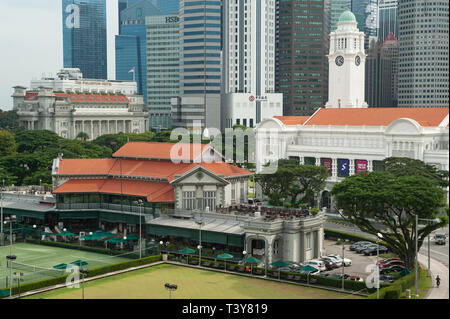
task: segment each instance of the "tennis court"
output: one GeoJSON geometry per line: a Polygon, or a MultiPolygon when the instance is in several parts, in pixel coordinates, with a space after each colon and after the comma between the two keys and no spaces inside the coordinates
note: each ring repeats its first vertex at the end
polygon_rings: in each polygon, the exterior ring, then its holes
{"type": "MultiPolygon", "coordinates": [[[[85,282],[85,299],[167,299],[169,295],[164,286],[165,283],[177,284],[178,289],[172,293],[172,298],[179,299],[348,299],[360,299],[361,297],[337,292],[266,280],[246,277],[236,275],[167,264],[163,264],[101,279],[85,282]]],[[[31,299],[82,299],[81,288],[62,288],[27,297],[31,299]]]]}
{"type": "MultiPolygon", "coordinates": [[[[53,266],[61,264],[69,264],[76,261],[84,261],[88,263],[84,268],[90,269],[126,261],[131,259],[121,256],[111,256],[78,250],[22,243],[12,245],[12,252],[17,258],[13,263],[13,272],[23,272],[23,283],[38,281],[60,276],[66,273],[64,269],[61,270],[53,269],[53,266]]],[[[10,246],[4,246],[0,248],[0,288],[6,288],[7,282],[6,277],[9,277],[10,271],[7,267],[7,262],[6,258],[10,253],[10,246]]]]}

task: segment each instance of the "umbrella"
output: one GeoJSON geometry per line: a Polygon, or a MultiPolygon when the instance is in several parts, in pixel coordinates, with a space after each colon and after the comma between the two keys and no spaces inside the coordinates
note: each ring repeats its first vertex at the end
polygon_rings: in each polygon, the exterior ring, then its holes
{"type": "Polygon", "coordinates": [[[106,240],[106,242],[111,243],[124,243],[127,241],[125,240],[124,239],[119,237],[114,237],[116,238],[113,238],[106,240]]]}
{"type": "Polygon", "coordinates": [[[304,273],[308,274],[312,272],[316,272],[317,270],[318,269],[314,267],[309,265],[307,265],[303,267],[299,270],[303,273],[304,273]]]}
{"type": "Polygon", "coordinates": [[[261,261],[258,259],[252,256],[250,257],[249,257],[245,259],[243,259],[244,262],[252,264],[251,265],[251,273],[252,275],[252,270],[253,264],[259,264],[261,261]]]}
{"type": "MultiPolygon", "coordinates": [[[[189,254],[187,255],[195,253],[195,250],[194,250],[190,248],[186,247],[186,248],[179,250],[178,252],[182,254],[189,254]]],[[[188,262],[189,264],[189,261],[188,262]]]]}
{"type": "Polygon", "coordinates": [[[102,238],[102,237],[95,234],[91,235],[87,235],[80,237],[80,239],[89,240],[98,240],[102,238]]]}
{"type": "Polygon", "coordinates": [[[65,269],[69,266],[67,264],[61,263],[63,264],[59,264],[52,267],[52,268],[57,269],[65,269]]]}
{"type": "Polygon", "coordinates": [[[224,259],[225,261],[225,272],[226,270],[226,260],[228,259],[233,259],[234,257],[235,256],[225,253],[222,254],[217,256],[217,258],[222,259],[224,259]]]}
{"type": "Polygon", "coordinates": [[[290,264],[280,260],[281,261],[277,261],[271,264],[272,266],[277,267],[286,267],[290,266],[290,264]]]}
{"type": "Polygon", "coordinates": [[[56,234],[49,232],[44,232],[46,231],[39,233],[42,235],[54,235],[56,234]]]}
{"type": "Polygon", "coordinates": [[[118,235],[110,232],[105,232],[100,230],[93,233],[93,235],[102,238],[115,236],[118,235]]]}
{"type": "Polygon", "coordinates": [[[10,295],[9,291],[5,290],[0,290],[0,297],[6,297],[10,295]]]}
{"type": "Polygon", "coordinates": [[[78,260],[70,263],[71,265],[75,265],[79,267],[81,267],[89,264],[86,261],[78,260]]]}
{"type": "Polygon", "coordinates": [[[130,234],[126,236],[127,240],[138,240],[139,238],[139,236],[132,234],[130,234]]]}

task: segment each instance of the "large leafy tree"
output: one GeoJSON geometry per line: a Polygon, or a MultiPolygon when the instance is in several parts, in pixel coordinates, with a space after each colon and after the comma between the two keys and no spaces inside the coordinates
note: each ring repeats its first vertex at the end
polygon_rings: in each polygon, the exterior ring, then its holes
{"type": "Polygon", "coordinates": [[[25,129],[20,125],[19,118],[16,111],[2,111],[0,108],[0,130],[7,130],[13,133],[16,133],[23,130],[25,129]]]}
{"type": "Polygon", "coordinates": [[[440,211],[445,205],[445,193],[435,179],[418,174],[411,175],[413,171],[403,174],[398,171],[392,173],[388,170],[357,174],[347,178],[334,186],[331,192],[337,203],[337,207],[340,211],[343,218],[357,226],[361,230],[373,235],[382,234],[384,244],[401,258],[409,269],[414,268],[416,231],[415,222],[416,215],[422,219],[431,219],[440,218],[440,222],[427,224],[418,230],[418,245],[419,249],[426,237],[433,231],[448,224],[448,216],[440,216],[440,211]],[[383,225],[383,230],[375,228],[373,220],[383,225]]]}
{"type": "Polygon", "coordinates": [[[271,204],[276,205],[280,205],[283,200],[290,199],[294,206],[297,201],[314,205],[316,196],[325,186],[325,182],[328,176],[328,170],[325,166],[303,165],[299,165],[297,161],[293,160],[278,160],[278,170],[273,174],[255,174],[255,180],[261,187],[264,194],[268,197],[271,204]]]}

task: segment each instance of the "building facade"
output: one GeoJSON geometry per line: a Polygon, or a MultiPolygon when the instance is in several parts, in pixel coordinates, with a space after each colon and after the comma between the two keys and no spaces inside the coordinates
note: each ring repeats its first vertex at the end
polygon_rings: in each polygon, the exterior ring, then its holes
{"type": "Polygon", "coordinates": [[[116,80],[123,80],[134,81],[137,83],[138,93],[144,97],[144,101],[146,104],[148,99],[147,92],[147,43],[146,24],[145,20],[147,16],[156,16],[162,13],[148,0],[141,0],[130,5],[125,9],[120,12],[120,18],[121,24],[119,27],[119,35],[116,35],[116,80]]]}
{"type": "Polygon", "coordinates": [[[421,0],[399,0],[398,5],[399,33],[399,69],[398,92],[398,104],[402,107],[447,107],[449,102],[449,1],[435,1],[431,6],[429,1],[421,0]]]}
{"type": "Polygon", "coordinates": [[[222,71],[221,65],[222,61],[222,0],[211,1],[180,0],[180,96],[171,100],[173,127],[181,127],[192,129],[197,125],[204,128],[209,127],[220,128],[220,102],[222,71]]]}
{"type": "Polygon", "coordinates": [[[355,16],[358,23],[358,29],[365,33],[365,48],[367,49],[369,45],[369,37],[377,36],[378,27],[379,23],[378,16],[379,11],[378,8],[380,0],[351,0],[351,7],[350,9],[355,16]]]}
{"type": "Polygon", "coordinates": [[[398,39],[398,29],[399,25],[397,16],[398,14],[398,0],[380,0],[378,10],[378,17],[379,21],[378,26],[378,37],[380,41],[384,41],[391,32],[398,39]]]}
{"type": "Polygon", "coordinates": [[[328,57],[329,67],[329,98],[326,107],[337,108],[356,108],[367,107],[365,100],[365,70],[366,56],[364,48],[364,33],[358,30],[355,15],[349,11],[345,11],[340,17],[337,30],[330,33],[330,49],[328,57]]]}
{"type": "Polygon", "coordinates": [[[258,123],[263,119],[267,112],[263,111],[267,106],[272,105],[272,111],[270,117],[282,114],[282,94],[275,93],[275,26],[276,22],[275,15],[275,1],[262,2],[255,0],[237,2],[230,0],[223,0],[223,53],[222,99],[221,103],[222,111],[222,129],[231,127],[239,122],[242,117],[244,122],[258,123]],[[241,106],[246,109],[243,113],[241,106]],[[256,98],[262,96],[266,98],[256,98]]]}
{"type": "Polygon", "coordinates": [[[142,133],[148,130],[148,114],[142,96],[137,95],[136,83],[129,82],[89,80],[83,78],[79,69],[64,69],[58,73],[58,78],[47,78],[31,82],[31,90],[18,86],[14,88],[13,101],[13,110],[17,111],[21,125],[30,130],[50,130],[64,138],[74,139],[82,132],[88,134],[90,141],[104,134],[129,133],[142,133]]]}
{"type": "Polygon", "coordinates": [[[93,79],[107,79],[107,36],[106,13],[106,0],[62,0],[63,47],[63,52],[64,68],[79,68],[86,77],[93,79]]]}
{"type": "Polygon", "coordinates": [[[278,7],[277,21],[276,82],[276,92],[283,93],[283,115],[310,115],[326,103],[328,95],[328,63],[326,56],[329,50],[329,16],[330,0],[312,1],[277,1],[278,7]]]}
{"type": "Polygon", "coordinates": [[[146,17],[147,37],[148,42],[147,49],[147,78],[148,108],[150,116],[150,130],[157,131],[172,129],[172,112],[171,99],[179,95],[179,83],[180,79],[179,74],[179,19],[178,15],[168,15],[164,16],[146,17]]]}
{"type": "Polygon", "coordinates": [[[318,196],[319,206],[335,211],[332,199],[329,192],[335,184],[341,181],[346,177],[360,172],[382,170],[381,160],[390,157],[407,157],[420,160],[444,170],[449,170],[449,108],[343,108],[339,109],[325,108],[320,110],[310,117],[291,117],[275,118],[261,122],[256,129],[256,149],[259,156],[257,160],[257,172],[261,170],[263,164],[281,159],[296,159],[302,164],[322,165],[328,167],[330,176],[324,191],[318,196]]]}
{"type": "Polygon", "coordinates": [[[351,9],[351,3],[349,7],[348,0],[336,0],[334,1],[330,1],[329,4],[329,26],[330,24],[329,32],[334,31],[337,29],[339,18],[343,12],[347,11],[351,9]]]}

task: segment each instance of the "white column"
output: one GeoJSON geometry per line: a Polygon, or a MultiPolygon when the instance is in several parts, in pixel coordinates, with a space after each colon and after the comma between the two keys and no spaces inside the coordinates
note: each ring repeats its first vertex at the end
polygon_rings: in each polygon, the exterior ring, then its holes
{"type": "Polygon", "coordinates": [[[91,120],[90,122],[91,126],[91,133],[90,137],[93,141],[94,138],[93,137],[93,124],[95,122],[91,120]]]}
{"type": "Polygon", "coordinates": [[[84,120],[80,121],[82,122],[82,132],[86,133],[85,130],[85,121],[84,120]]]}
{"type": "Polygon", "coordinates": [[[103,135],[102,134],[102,120],[100,120],[99,123],[99,136],[103,135]]]}
{"type": "Polygon", "coordinates": [[[107,131],[109,135],[110,133],[110,120],[108,120],[107,123],[107,131]]]}
{"type": "Polygon", "coordinates": [[[337,173],[338,167],[337,162],[337,158],[332,158],[332,178],[335,179],[336,179],[338,174],[337,173]]]}
{"type": "Polygon", "coordinates": [[[116,129],[114,133],[117,134],[118,132],[118,120],[116,120],[115,123],[115,127],[116,129]]]}

